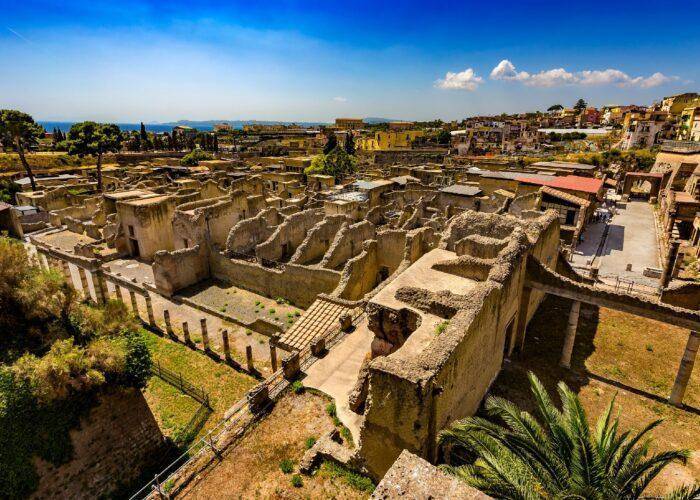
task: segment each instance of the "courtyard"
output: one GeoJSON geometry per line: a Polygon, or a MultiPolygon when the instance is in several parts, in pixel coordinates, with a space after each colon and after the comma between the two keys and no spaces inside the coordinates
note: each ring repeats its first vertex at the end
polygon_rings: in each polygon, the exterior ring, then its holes
{"type": "Polygon", "coordinates": [[[591,264],[599,269],[599,277],[609,283],[615,283],[618,278],[654,290],[658,285],[658,279],[644,276],[643,272],[647,268],[661,268],[653,206],[645,201],[634,200],[618,206],[612,219],[608,224],[607,231],[605,222],[590,223],[583,234],[583,241],[577,245],[572,261],[573,266],[580,269],[590,269],[591,264]]]}
{"type": "Polygon", "coordinates": [[[609,309],[583,305],[581,311],[581,317],[573,353],[571,371],[558,366],[570,304],[568,300],[548,296],[529,325],[525,350],[521,358],[507,361],[491,389],[491,394],[506,398],[527,411],[534,411],[534,404],[526,374],[531,370],[540,378],[557,404],[556,385],[561,380],[580,396],[592,426],[614,396],[622,428],[638,430],[653,420],[662,419],[663,423],[653,431],[652,451],[686,448],[693,452],[686,466],[674,464],[668,467],[652,484],[648,493],[653,494],[668,492],[671,487],[691,482],[700,475],[700,396],[700,372],[694,371],[684,399],[685,406],[680,408],[670,405],[667,401],[684,350],[688,332],[683,329],[609,309]]]}

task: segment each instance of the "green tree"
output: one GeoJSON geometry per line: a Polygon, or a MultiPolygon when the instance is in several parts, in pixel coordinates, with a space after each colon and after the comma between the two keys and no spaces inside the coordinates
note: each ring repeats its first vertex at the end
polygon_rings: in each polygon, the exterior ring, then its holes
{"type": "Polygon", "coordinates": [[[323,154],[326,155],[328,154],[336,148],[338,144],[337,138],[334,133],[331,131],[327,134],[327,141],[325,145],[323,150],[323,154]]]}
{"type": "Polygon", "coordinates": [[[26,159],[25,151],[36,145],[39,139],[44,133],[44,129],[29,115],[20,111],[4,109],[0,111],[0,140],[5,144],[12,144],[19,156],[22,164],[29,179],[33,191],[37,190],[33,172],[26,159]]]}
{"type": "Polygon", "coordinates": [[[101,124],[90,121],[86,121],[72,125],[67,137],[68,149],[69,154],[81,156],[90,155],[96,156],[97,160],[97,187],[98,191],[102,191],[102,162],[103,154],[111,152],[117,152],[121,149],[122,135],[118,126],[114,124],[101,124]]]}
{"type": "Polygon", "coordinates": [[[354,155],[356,151],[356,147],[355,145],[353,133],[349,130],[344,145],[345,152],[349,154],[350,155],[354,155]]]}
{"type": "Polygon", "coordinates": [[[575,104],[573,108],[577,113],[580,113],[586,109],[588,105],[587,103],[584,99],[580,98],[575,104]]]}
{"type": "MultiPolygon", "coordinates": [[[[579,499],[637,499],[649,484],[666,466],[675,461],[684,463],[690,455],[688,450],[665,451],[649,456],[649,440],[644,437],[662,421],[654,421],[635,434],[619,431],[619,419],[611,417],[614,406],[614,398],[600,418],[594,431],[590,429],[585,412],[577,395],[562,382],[557,386],[563,404],[562,411],[556,408],[544,387],[533,373],[528,374],[541,422],[509,401],[492,396],[487,399],[486,409],[490,415],[503,421],[505,427],[479,417],[470,417],[457,422],[440,434],[440,443],[453,446],[453,455],[471,455],[477,457],[473,463],[451,466],[443,466],[445,470],[495,498],[524,499],[574,498],[579,499]]],[[[700,493],[700,485],[672,492],[672,498],[692,498],[700,493]]]]}
{"type": "Polygon", "coordinates": [[[310,166],[305,169],[306,175],[320,174],[333,176],[338,180],[352,173],[356,170],[357,160],[354,156],[349,155],[344,149],[337,147],[326,155],[318,155],[313,158],[310,166]]]}
{"type": "Polygon", "coordinates": [[[449,145],[451,142],[451,135],[449,131],[445,130],[440,130],[437,135],[436,138],[437,143],[441,145],[449,145]]]}
{"type": "Polygon", "coordinates": [[[140,122],[140,138],[142,142],[144,142],[148,141],[148,137],[145,126],[143,122],[140,122]]]}
{"type": "Polygon", "coordinates": [[[552,112],[556,111],[560,111],[565,108],[564,107],[564,106],[560,104],[556,104],[551,106],[547,109],[547,111],[552,112]]]}

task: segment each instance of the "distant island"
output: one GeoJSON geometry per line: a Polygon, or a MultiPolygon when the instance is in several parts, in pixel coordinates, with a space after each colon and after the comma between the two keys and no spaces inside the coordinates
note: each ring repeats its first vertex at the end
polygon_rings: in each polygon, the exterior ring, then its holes
{"type": "MultiPolygon", "coordinates": [[[[188,126],[201,131],[212,131],[215,124],[224,123],[229,123],[233,129],[241,129],[246,125],[298,125],[304,127],[312,127],[328,125],[332,123],[324,122],[306,122],[251,120],[207,120],[203,121],[185,120],[181,120],[173,122],[149,123],[143,122],[147,131],[156,133],[169,132],[176,126],[188,126]]],[[[73,121],[50,121],[38,120],[38,123],[42,125],[47,131],[52,131],[55,127],[66,133],[75,122],[73,121]]],[[[124,131],[140,130],[140,123],[136,123],[116,123],[124,131]]],[[[372,124],[389,122],[395,120],[383,118],[370,117],[363,120],[367,123],[372,124]]]]}

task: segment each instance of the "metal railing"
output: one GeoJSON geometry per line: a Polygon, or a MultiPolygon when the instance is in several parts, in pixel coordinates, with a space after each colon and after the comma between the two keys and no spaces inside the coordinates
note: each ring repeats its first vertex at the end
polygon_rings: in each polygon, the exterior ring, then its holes
{"type": "Polygon", "coordinates": [[[182,373],[173,371],[162,366],[158,360],[157,362],[152,365],[151,370],[152,374],[158,377],[167,383],[175,387],[211,410],[212,408],[209,395],[203,388],[197,387],[185,379],[182,375],[182,373]]]}
{"type": "MultiPolygon", "coordinates": [[[[245,417],[251,414],[246,396],[229,409],[226,413],[226,417],[216,426],[195,442],[160,472],[148,483],[131,496],[129,500],[134,500],[148,497],[152,494],[163,496],[167,494],[174,485],[174,478],[210,450],[216,456],[220,456],[223,450],[216,446],[226,432],[240,425],[243,431],[256,420],[249,418],[246,422],[245,417]]],[[[290,383],[284,376],[284,370],[280,368],[266,379],[262,384],[266,385],[268,389],[269,399],[259,414],[264,414],[283,393],[290,383]]],[[[337,344],[345,335],[338,325],[326,330],[320,337],[324,338],[327,350],[337,344]]],[[[316,359],[312,352],[310,344],[298,352],[301,370],[307,369],[316,359]]],[[[354,327],[361,321],[365,314],[360,307],[353,317],[352,323],[354,327]]]]}

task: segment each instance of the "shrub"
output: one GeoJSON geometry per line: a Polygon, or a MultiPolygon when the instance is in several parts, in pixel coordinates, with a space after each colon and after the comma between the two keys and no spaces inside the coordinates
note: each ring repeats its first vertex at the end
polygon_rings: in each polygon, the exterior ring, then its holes
{"type": "Polygon", "coordinates": [[[312,448],[315,444],[317,441],[316,437],[313,436],[309,436],[305,441],[305,447],[307,450],[312,448]]]}
{"type": "Polygon", "coordinates": [[[124,380],[127,385],[138,388],[144,388],[151,374],[152,362],[152,358],[144,337],[141,332],[134,332],[127,335],[126,340],[126,356],[124,372],[124,380]]]}
{"type": "Polygon", "coordinates": [[[298,474],[294,474],[291,478],[291,483],[295,488],[299,488],[303,486],[303,482],[302,477],[298,474]]]}
{"type": "Polygon", "coordinates": [[[291,386],[294,393],[296,394],[300,394],[304,392],[304,387],[302,382],[298,380],[293,382],[291,386]]]}
{"type": "Polygon", "coordinates": [[[435,326],[435,331],[436,335],[439,335],[443,333],[446,329],[449,324],[449,321],[444,321],[435,326]]]}
{"type": "Polygon", "coordinates": [[[321,468],[322,473],[334,478],[340,478],[347,484],[353,488],[363,492],[370,493],[374,492],[375,486],[371,479],[355,472],[338,463],[331,461],[324,461],[324,462],[321,468]]]}
{"type": "Polygon", "coordinates": [[[204,161],[213,159],[212,155],[200,149],[195,149],[183,157],[180,161],[181,165],[186,166],[194,166],[198,165],[199,161],[204,161]]]}
{"type": "Polygon", "coordinates": [[[282,472],[286,474],[293,472],[294,468],[294,463],[292,460],[288,459],[284,459],[279,463],[279,467],[282,472]]]}
{"type": "Polygon", "coordinates": [[[334,417],[337,415],[336,406],[334,402],[330,402],[326,407],[326,411],[329,416],[334,417]]]}

